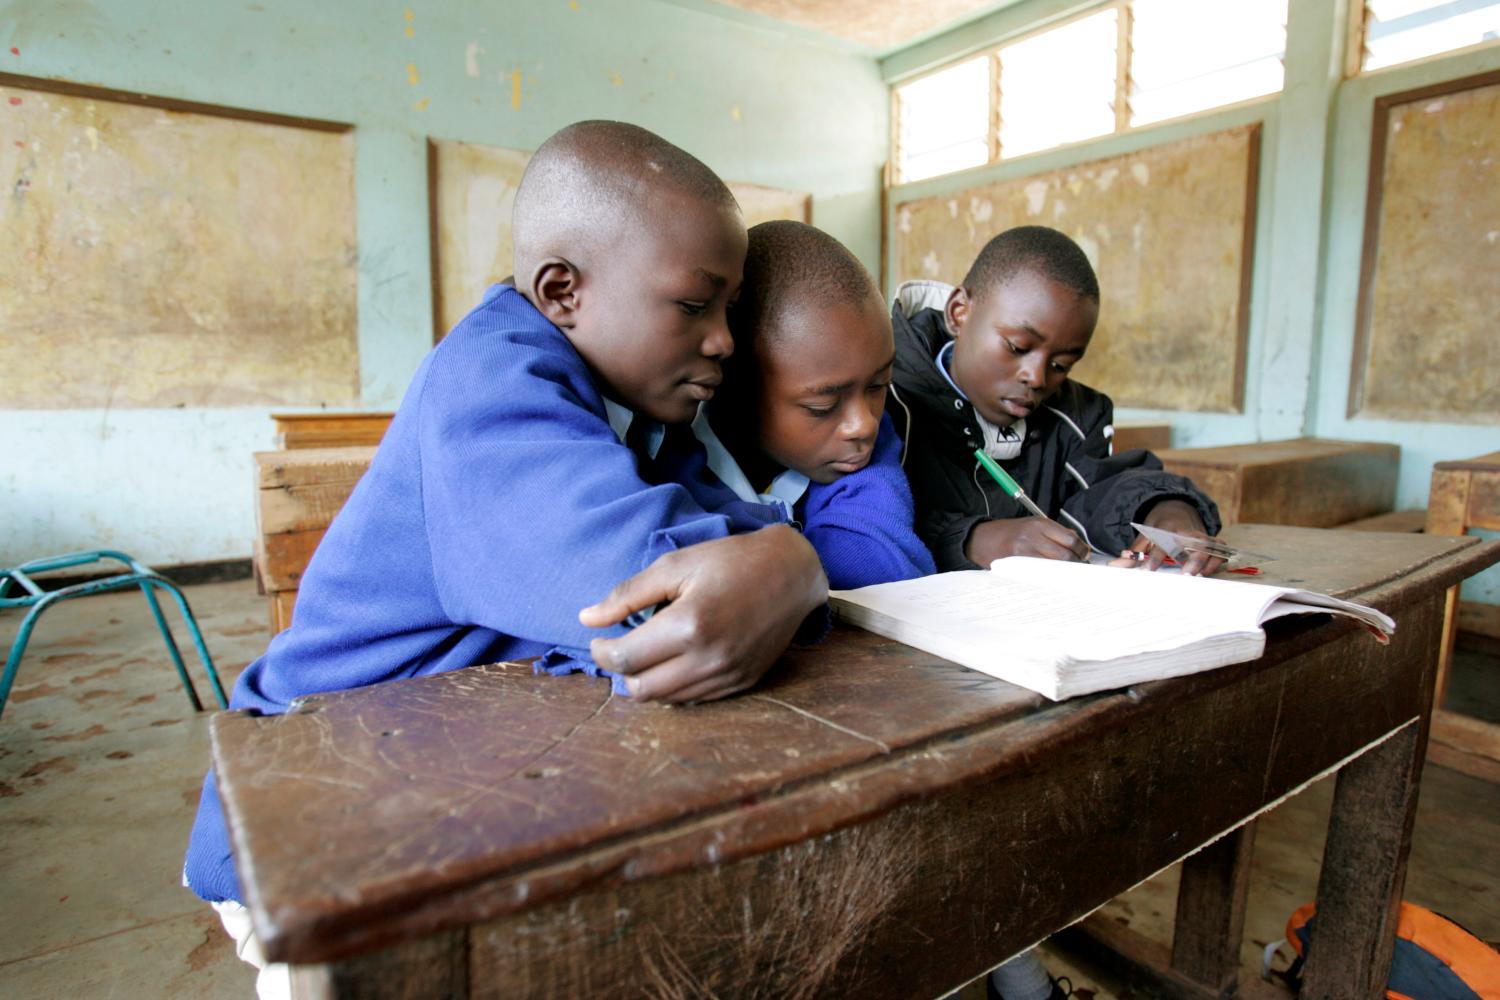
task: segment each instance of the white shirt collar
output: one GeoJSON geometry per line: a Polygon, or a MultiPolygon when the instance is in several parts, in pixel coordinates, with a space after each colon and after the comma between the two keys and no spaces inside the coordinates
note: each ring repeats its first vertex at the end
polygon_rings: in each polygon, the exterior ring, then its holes
{"type": "Polygon", "coordinates": [[[765,503],[782,507],[788,519],[792,520],[792,510],[801,499],[810,485],[807,477],[792,470],[786,470],[776,476],[764,494],[756,491],[735,460],[711,428],[707,404],[700,406],[692,425],[693,433],[704,447],[707,455],[707,464],[722,483],[743,501],[765,503]]]}
{"type": "MultiPolygon", "coordinates": [[[[605,397],[604,401],[609,425],[622,444],[626,442],[626,436],[636,416],[635,412],[605,397]]],[[[665,426],[659,422],[648,420],[646,441],[648,457],[655,459],[665,437],[665,426]]]]}

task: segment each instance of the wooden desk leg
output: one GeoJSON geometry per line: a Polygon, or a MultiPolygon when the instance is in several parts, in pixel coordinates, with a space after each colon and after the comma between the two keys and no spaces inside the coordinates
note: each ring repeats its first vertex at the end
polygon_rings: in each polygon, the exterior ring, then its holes
{"type": "Polygon", "coordinates": [[[1447,589],[1445,601],[1444,621],[1437,668],[1434,697],[1434,710],[1441,709],[1445,699],[1450,667],[1455,647],[1458,628],[1458,609],[1460,590],[1459,585],[1447,589]]]}
{"type": "MultiPolygon", "coordinates": [[[[1426,534],[1457,536],[1465,535],[1467,529],[1472,477],[1469,471],[1434,469],[1431,478],[1428,511],[1424,530],[1426,534]]],[[[1445,610],[1445,620],[1439,654],[1434,707],[1441,708],[1446,690],[1449,665],[1451,660],[1457,628],[1458,586],[1447,591],[1445,610]]]]}
{"type": "Polygon", "coordinates": [[[1427,727],[1415,722],[1344,767],[1338,775],[1317,896],[1317,908],[1301,996],[1307,1000],[1354,997],[1375,1000],[1384,996],[1412,834],[1427,727]]]}
{"type": "Polygon", "coordinates": [[[466,1000],[470,994],[466,931],[448,931],[405,943],[375,953],[325,965],[292,966],[292,1000],[413,1000],[430,997],[466,1000]]]}
{"type": "Polygon", "coordinates": [[[1248,823],[1183,861],[1178,893],[1170,968],[1204,986],[1212,995],[1232,996],[1236,988],[1254,839],[1255,823],[1248,823]]]}

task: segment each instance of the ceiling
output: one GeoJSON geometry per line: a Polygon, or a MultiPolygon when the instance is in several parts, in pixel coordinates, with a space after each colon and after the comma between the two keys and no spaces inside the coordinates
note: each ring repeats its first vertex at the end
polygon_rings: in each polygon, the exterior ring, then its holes
{"type": "Polygon", "coordinates": [[[983,11],[1005,5],[992,0],[719,0],[728,5],[861,44],[876,50],[887,50],[937,29],[969,18],[983,11]]]}

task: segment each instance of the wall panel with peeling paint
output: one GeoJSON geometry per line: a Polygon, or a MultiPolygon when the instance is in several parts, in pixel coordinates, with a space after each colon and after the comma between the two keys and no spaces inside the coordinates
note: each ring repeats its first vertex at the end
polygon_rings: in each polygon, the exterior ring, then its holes
{"type": "Polygon", "coordinates": [[[357,405],[359,400],[353,141],[347,134],[0,85],[6,143],[0,144],[0,185],[14,193],[0,209],[0,327],[0,359],[8,407],[46,409],[357,405]]]}
{"type": "MultiPolygon", "coordinates": [[[[430,162],[432,196],[435,317],[434,335],[438,337],[447,332],[477,303],[486,287],[512,274],[513,239],[511,221],[516,191],[531,153],[471,143],[433,141],[430,162]]],[[[810,194],[730,181],[728,185],[740,204],[747,227],[776,218],[811,221],[812,205],[810,194]]]]}
{"type": "Polygon", "coordinates": [[[1178,140],[1137,152],[909,201],[895,199],[892,235],[895,276],[958,283],[989,238],[1016,225],[1047,225],[1067,233],[1084,249],[1099,276],[1101,291],[1100,321],[1087,355],[1074,371],[1079,380],[1110,394],[1117,406],[1232,413],[1241,408],[1248,261],[1244,252],[1248,235],[1253,235],[1258,129],[1252,126],[1178,140]],[[1192,274],[1192,295],[1181,294],[1184,275],[1192,274]]]}
{"type": "Polygon", "coordinates": [[[1366,222],[1366,301],[1350,404],[1352,413],[1411,421],[1460,420],[1500,425],[1500,339],[1494,326],[1500,313],[1500,155],[1500,80],[1487,85],[1395,102],[1375,125],[1386,129],[1373,156],[1379,156],[1379,209],[1366,222]]]}

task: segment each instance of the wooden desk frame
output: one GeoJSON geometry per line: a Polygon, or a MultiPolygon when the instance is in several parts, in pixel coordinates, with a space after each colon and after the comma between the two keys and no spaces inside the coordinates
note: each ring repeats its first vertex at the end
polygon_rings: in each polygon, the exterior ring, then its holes
{"type": "MultiPolygon", "coordinates": [[[[1493,607],[1461,602],[1457,584],[1446,591],[1445,616],[1436,681],[1433,760],[1492,782],[1500,782],[1500,725],[1442,709],[1457,633],[1461,627],[1500,639],[1500,616],[1493,607]]],[[[1436,463],[1433,469],[1425,531],[1431,535],[1464,536],[1471,527],[1500,532],[1500,451],[1471,460],[1436,463]]]]}
{"type": "MultiPolygon", "coordinates": [[[[542,753],[552,752],[606,712],[638,711],[612,702],[601,686],[580,677],[533,679],[518,665],[498,665],[319,698],[281,720],[227,714],[214,721],[215,757],[258,928],[270,956],[303,964],[294,978],[298,997],[939,996],[1058,930],[1074,924],[1116,895],[1185,857],[1177,935],[1170,957],[1156,953],[1157,978],[1179,997],[1228,997],[1234,991],[1254,817],[1331,770],[1339,771],[1318,902],[1307,996],[1381,996],[1406,865],[1429,718],[1445,587],[1500,557],[1500,543],[1412,538],[1435,554],[1419,565],[1363,590],[1359,596],[1391,614],[1400,626],[1388,649],[1345,621],[1278,622],[1264,657],[1249,664],[1057,704],[1036,700],[900,747],[798,706],[830,659],[888,678],[930,673],[933,684],[971,683],[972,674],[879,637],[841,628],[819,649],[791,653],[779,679],[750,699],[781,705],[818,721],[805,724],[829,741],[865,740],[861,757],[817,779],[795,781],[726,803],[724,807],[548,856],[519,869],[458,872],[459,858],[443,854],[441,885],[413,885],[409,877],[344,886],[339,899],[322,903],[290,868],[277,873],[274,853],[285,826],[259,819],[284,789],[267,782],[276,756],[261,754],[276,733],[322,739],[356,706],[358,724],[379,732],[393,717],[423,727],[427,713],[395,715],[404,700],[430,706],[446,692],[479,711],[489,689],[509,699],[535,685],[596,685],[598,704],[542,753]]],[[[340,785],[372,764],[338,755],[352,770],[307,777],[320,808],[344,794],[340,785]]]]}

